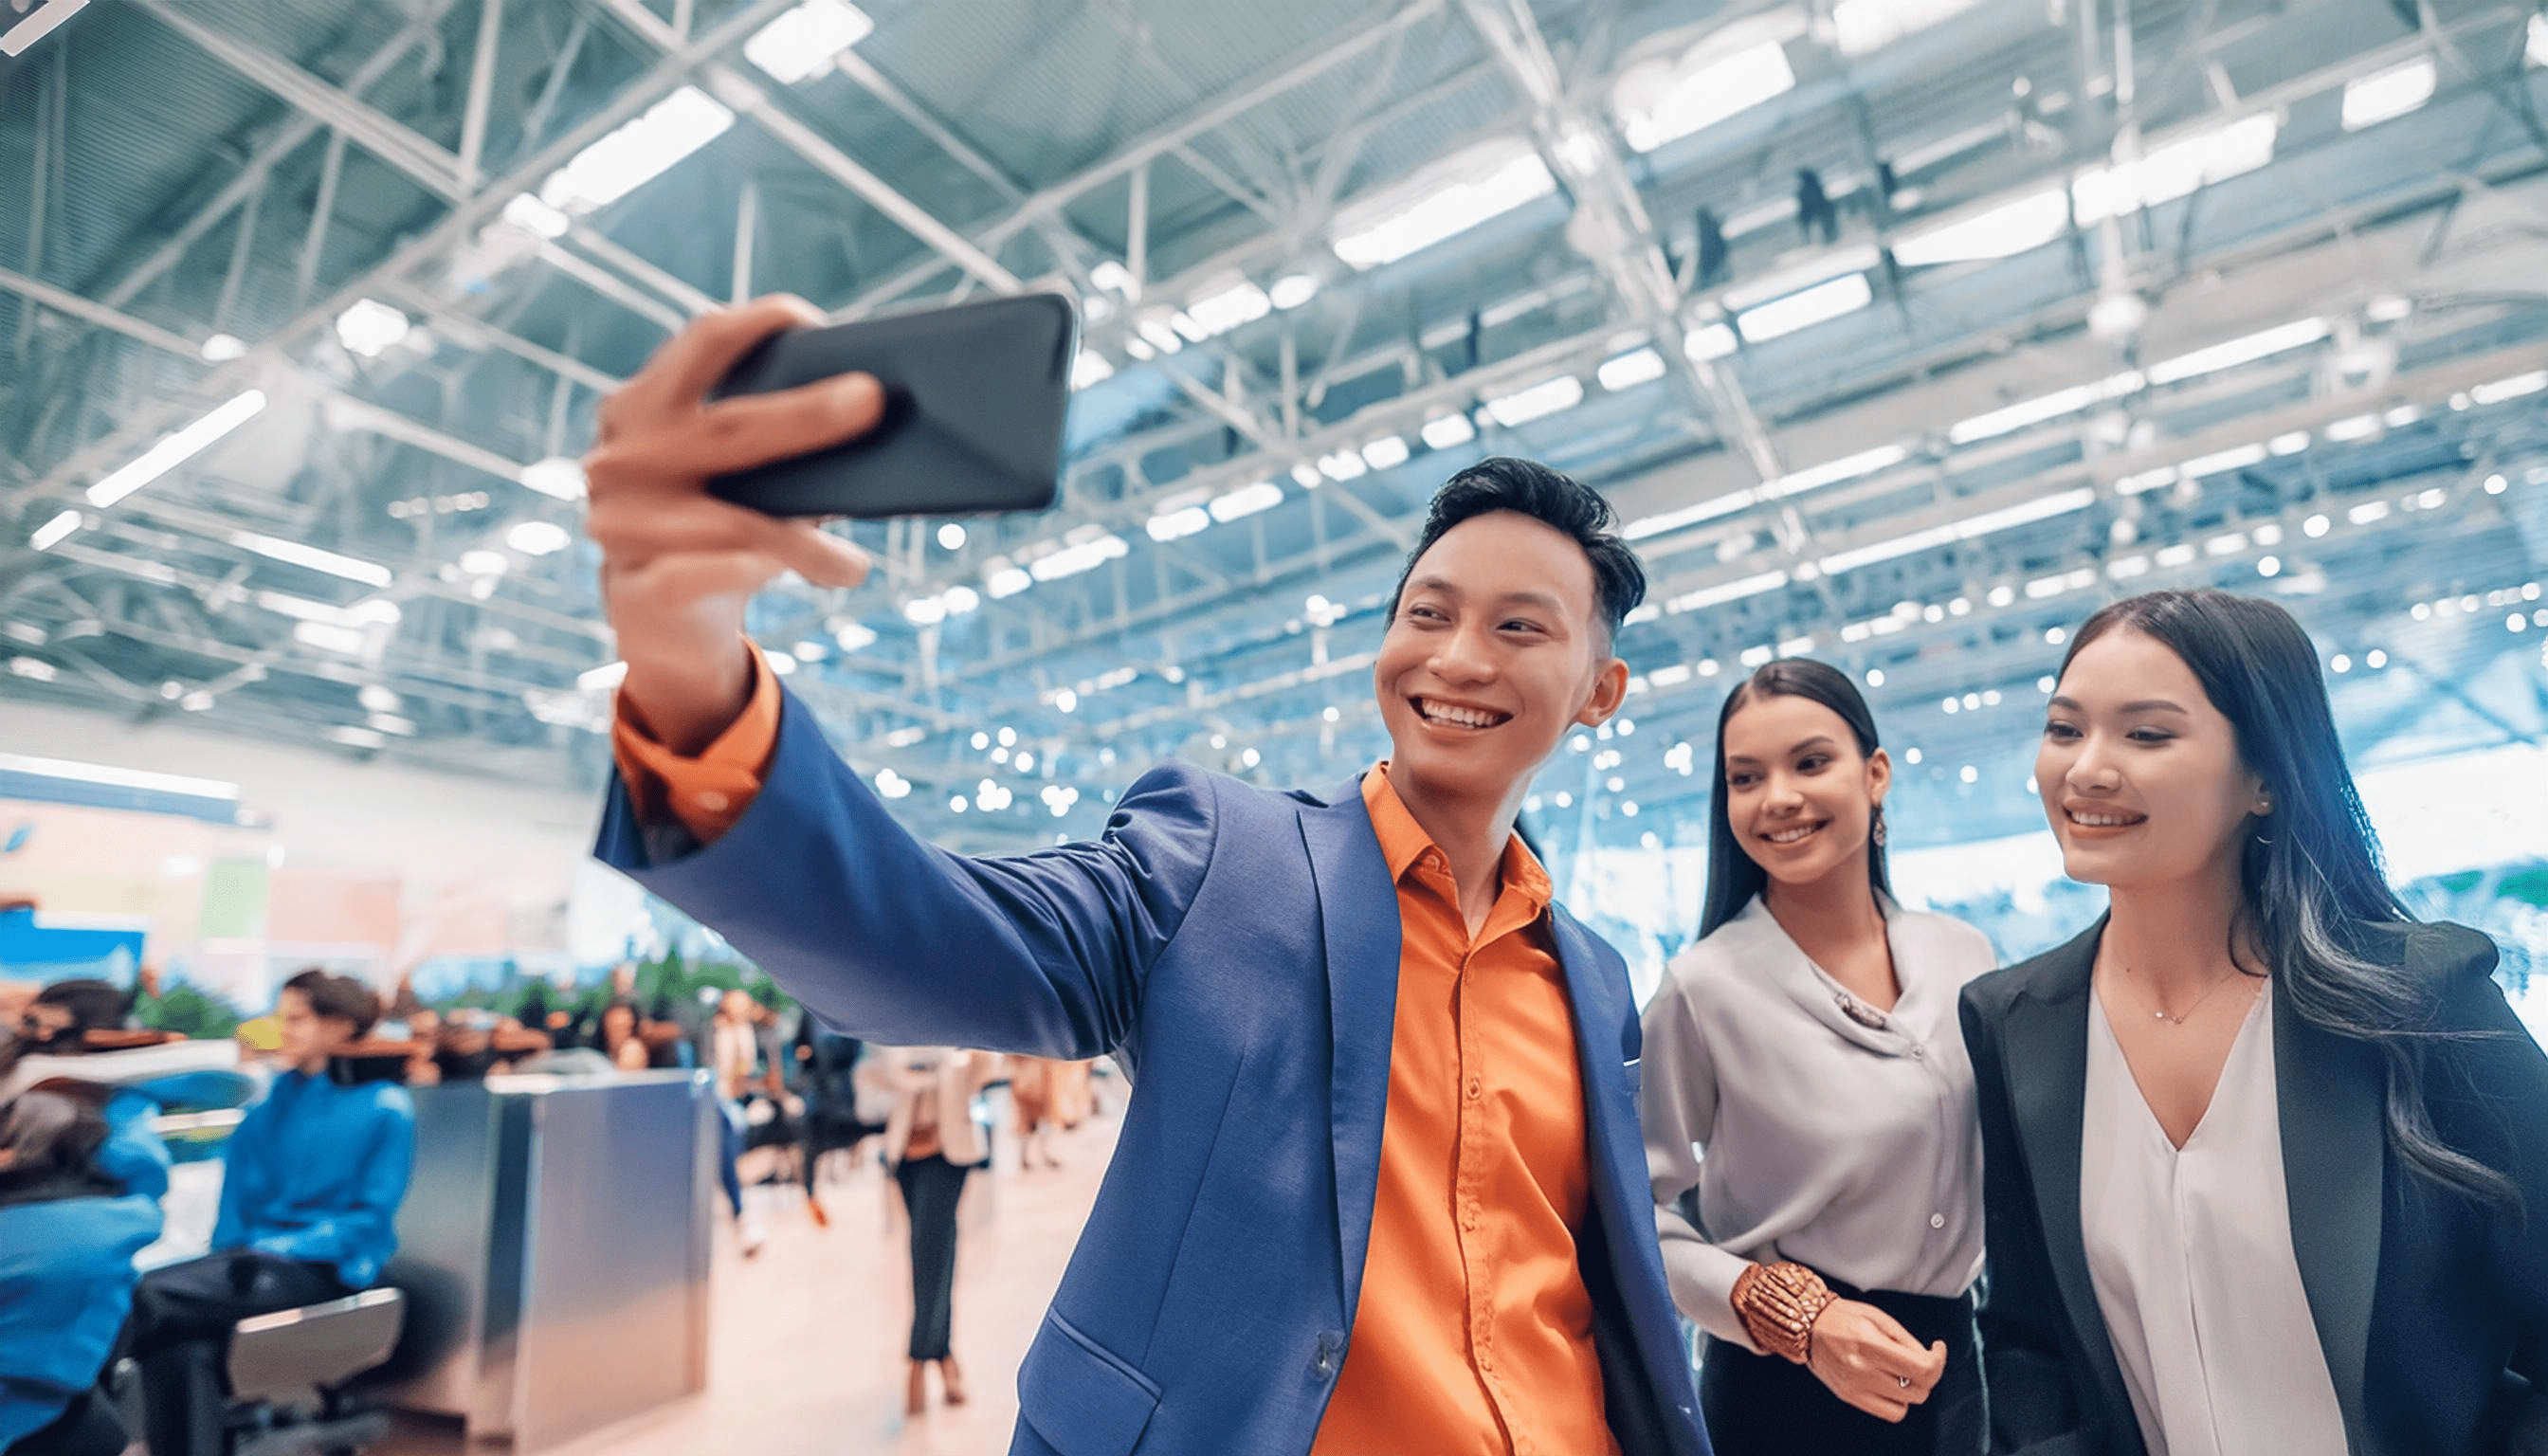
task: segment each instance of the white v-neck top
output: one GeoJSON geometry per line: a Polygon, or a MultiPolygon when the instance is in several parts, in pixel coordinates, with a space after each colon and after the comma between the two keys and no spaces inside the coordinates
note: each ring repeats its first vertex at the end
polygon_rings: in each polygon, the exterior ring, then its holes
{"type": "Polygon", "coordinates": [[[2090,997],[2080,1189],[2082,1234],[2094,1289],[2149,1456],[2239,1456],[2268,1452],[2302,1456],[2341,1456],[2347,1449],[2342,1417],[2300,1274],[2292,1237],[2282,1151],[2269,990],[2257,996],[2236,1036],[2207,1110],[2181,1150],[2171,1144],[2136,1082],[2098,994],[2090,997]]]}
{"type": "Polygon", "coordinates": [[[1755,1349],[1728,1297],[1750,1263],[1792,1259],[1860,1288],[1954,1299],[1971,1287],[1983,1260],[1981,1170],[1973,1082],[1956,1009],[1961,986],[1997,963],[1988,939],[1958,920],[1884,903],[1887,939],[1901,994],[1887,1013],[1847,1014],[1848,994],[1801,951],[1756,897],[1740,914],[1674,959],[1644,1016],[1640,1106],[1663,1260],[1676,1306],[1717,1338],[1755,1349]],[[1694,1189],[1698,1224],[1685,1220],[1676,1204],[1694,1189]]]}

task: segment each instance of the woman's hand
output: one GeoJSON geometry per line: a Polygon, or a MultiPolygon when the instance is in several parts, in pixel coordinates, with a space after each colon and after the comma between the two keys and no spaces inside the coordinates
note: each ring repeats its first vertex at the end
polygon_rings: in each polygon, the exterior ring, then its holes
{"type": "Polygon", "coordinates": [[[1901,1421],[1911,1406],[1924,1403],[1945,1370],[1948,1346],[1939,1341],[1924,1349],[1899,1322],[1879,1309],[1859,1301],[1835,1300],[1821,1311],[1813,1322],[1808,1367],[1840,1401],[1887,1421],[1901,1421]]]}

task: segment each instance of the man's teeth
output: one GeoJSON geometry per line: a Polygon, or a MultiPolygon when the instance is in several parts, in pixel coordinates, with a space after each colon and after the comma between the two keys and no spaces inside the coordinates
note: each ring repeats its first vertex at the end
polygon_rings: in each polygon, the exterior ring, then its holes
{"type": "Polygon", "coordinates": [[[1428,719],[1460,726],[1478,728],[1492,727],[1501,720],[1501,716],[1479,710],[1421,699],[1419,704],[1422,714],[1428,719]]]}
{"type": "Polygon", "coordinates": [[[2120,827],[2136,822],[2135,818],[2130,816],[2087,814],[2074,811],[2068,815],[2074,824],[2086,827],[2120,827]]]}
{"type": "Polygon", "coordinates": [[[1771,833],[1766,836],[1771,842],[1777,844],[1788,844],[1797,842],[1819,830],[1822,826],[1818,823],[1771,833]]]}

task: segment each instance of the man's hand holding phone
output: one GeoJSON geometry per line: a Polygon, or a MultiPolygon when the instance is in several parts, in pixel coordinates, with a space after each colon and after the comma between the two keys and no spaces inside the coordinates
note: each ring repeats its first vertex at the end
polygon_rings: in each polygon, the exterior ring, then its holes
{"type": "Polygon", "coordinates": [[[748,601],[765,585],[789,569],[820,587],[848,588],[865,579],[870,559],[853,543],[821,532],[818,521],[780,518],[710,496],[708,479],[834,445],[873,429],[884,411],[885,394],[872,376],[856,372],[781,392],[707,401],[710,392],[744,354],[780,329],[821,323],[821,314],[800,298],[774,296],[696,318],[600,406],[597,443],[586,459],[588,532],[601,550],[601,597],[628,671],[621,688],[663,744],[683,756],[695,755],[731,724],[749,699],[754,671],[742,644],[748,601]]]}

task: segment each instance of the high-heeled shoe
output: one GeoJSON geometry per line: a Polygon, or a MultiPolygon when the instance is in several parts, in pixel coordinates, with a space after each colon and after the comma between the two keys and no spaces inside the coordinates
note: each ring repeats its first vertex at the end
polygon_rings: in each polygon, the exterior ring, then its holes
{"type": "Polygon", "coordinates": [[[945,1403],[950,1406],[961,1406],[967,1402],[960,1371],[953,1355],[941,1359],[939,1363],[945,1403]]]}

